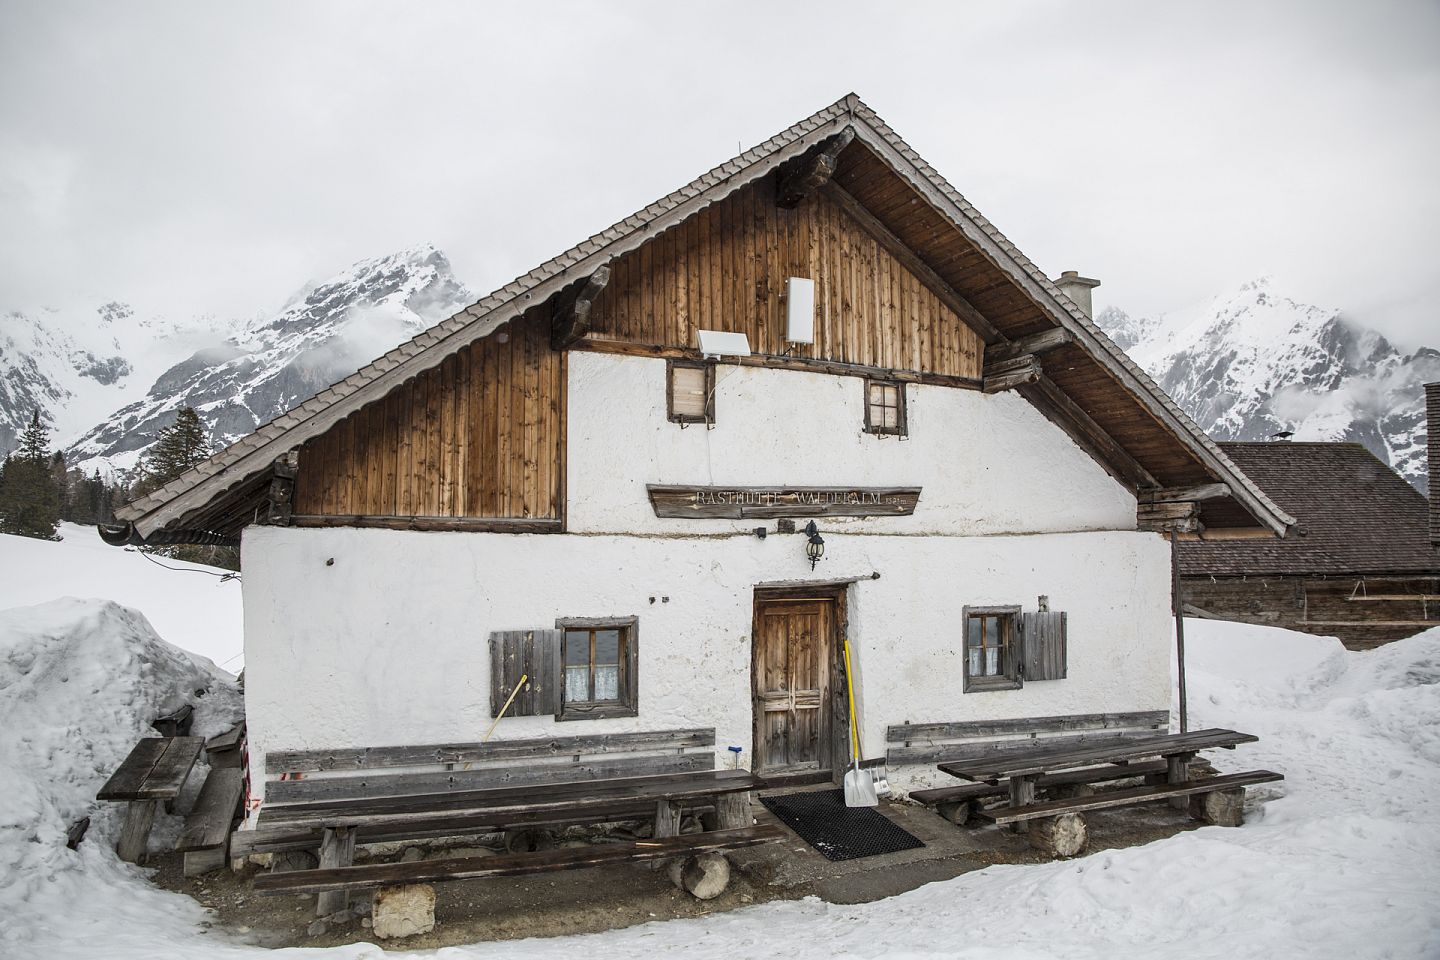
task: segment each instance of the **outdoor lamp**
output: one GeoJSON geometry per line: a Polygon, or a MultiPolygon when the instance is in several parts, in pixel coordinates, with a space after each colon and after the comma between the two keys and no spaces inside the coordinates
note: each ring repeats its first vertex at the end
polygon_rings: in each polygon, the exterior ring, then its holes
{"type": "Polygon", "coordinates": [[[805,532],[808,538],[805,549],[807,558],[811,561],[812,571],[818,562],[823,558],[824,550],[824,542],[813,520],[806,525],[805,532]]]}

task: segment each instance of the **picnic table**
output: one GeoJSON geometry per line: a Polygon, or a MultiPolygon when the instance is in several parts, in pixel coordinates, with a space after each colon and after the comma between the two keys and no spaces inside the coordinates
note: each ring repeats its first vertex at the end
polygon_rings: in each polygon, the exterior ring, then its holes
{"type": "Polygon", "coordinates": [[[779,839],[783,835],[773,827],[752,827],[748,795],[766,784],[748,771],[724,770],[557,783],[489,789],[274,804],[268,802],[260,809],[255,830],[237,832],[231,839],[231,851],[257,852],[320,846],[320,869],[265,874],[255,878],[254,889],[259,894],[318,892],[317,914],[323,916],[344,908],[349,892],[420,883],[579,868],[608,862],[649,860],[752,845],[779,839]],[[654,819],[653,840],[593,847],[513,852],[507,855],[453,860],[352,865],[355,843],[456,835],[582,822],[637,818],[654,819]],[[713,808],[712,830],[680,836],[682,809],[713,808]]]}
{"type": "Polygon", "coordinates": [[[158,805],[162,803],[171,804],[178,796],[204,745],[204,739],[199,737],[143,737],[97,794],[97,800],[128,803],[117,851],[122,860],[138,863],[143,857],[158,805]]]}
{"type": "MultiPolygon", "coordinates": [[[[1187,809],[1191,796],[1240,791],[1252,784],[1283,779],[1282,775],[1268,771],[1252,771],[1191,781],[1190,765],[1200,751],[1219,748],[1234,749],[1237,745],[1257,741],[1258,736],[1219,728],[1176,734],[1144,736],[1079,747],[1053,748],[1038,742],[1033,749],[1006,752],[976,759],[938,763],[938,769],[957,778],[1008,787],[1009,805],[977,811],[978,815],[1000,825],[1009,825],[1023,833],[1028,822],[1039,821],[1049,826],[1058,817],[1085,811],[1167,800],[1178,809],[1187,809]],[[1036,802],[1036,782],[1061,779],[1061,772],[1093,767],[1095,781],[1114,778],[1114,773],[1136,762],[1157,757],[1165,762],[1165,782],[1080,797],[1036,802]]],[[[1156,768],[1145,765],[1146,774],[1156,768]]]]}

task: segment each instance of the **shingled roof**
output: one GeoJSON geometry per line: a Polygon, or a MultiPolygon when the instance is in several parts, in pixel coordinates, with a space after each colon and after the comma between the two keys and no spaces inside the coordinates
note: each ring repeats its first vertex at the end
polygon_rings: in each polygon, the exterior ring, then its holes
{"type": "Polygon", "coordinates": [[[854,94],[850,94],[520,277],[273,420],[160,489],[115,511],[139,538],[220,528],[217,517],[223,513],[231,526],[245,516],[248,500],[263,492],[274,463],[337,422],[587,276],[613,258],[634,249],[708,205],[770,173],[848,127],[854,129],[855,139],[912,188],[939,216],[1002,271],[1030,299],[1047,325],[1061,326],[1074,336],[1074,349],[1102,363],[1103,375],[1139,403],[1137,421],[1156,425],[1189,454],[1209,478],[1226,483],[1243,517],[1282,534],[1292,519],[1236,468],[1182,410],[1025,256],[854,94]]]}
{"type": "Polygon", "coordinates": [[[1181,541],[1179,553],[1181,576],[1237,577],[1242,576],[1427,574],[1440,576],[1440,559],[1427,537],[1428,500],[1360,443],[1302,443],[1282,442],[1220,443],[1224,452],[1282,508],[1296,517],[1297,524],[1285,539],[1181,541]]]}

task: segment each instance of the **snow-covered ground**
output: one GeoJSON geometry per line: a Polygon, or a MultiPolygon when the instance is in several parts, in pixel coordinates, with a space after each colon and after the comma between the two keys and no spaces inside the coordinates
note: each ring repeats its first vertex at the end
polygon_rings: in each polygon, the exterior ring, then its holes
{"type": "MultiPolygon", "coordinates": [[[[423,955],[448,960],[585,956],[590,960],[679,955],[701,958],[955,957],[1078,960],[1162,956],[1177,958],[1440,958],[1440,629],[1366,653],[1347,652],[1335,641],[1257,627],[1191,620],[1188,625],[1193,726],[1227,725],[1258,734],[1261,742],[1213,757],[1223,769],[1268,768],[1285,772],[1285,783],[1251,790],[1251,818],[1243,829],[1203,828],[1144,846],[1050,864],[993,867],[865,906],[830,905],[816,900],[778,902],[698,919],[655,923],[585,937],[456,946],[423,955]]],[[[201,733],[217,729],[234,716],[235,694],[224,678],[158,640],[143,617],[107,601],[61,600],[0,615],[0,957],[16,960],[202,958],[344,960],[420,957],[366,943],[324,950],[267,951],[210,926],[194,900],[150,886],[143,869],[118,862],[111,850],[119,828],[118,812],[90,799],[153,715],[195,689],[206,689],[197,719],[201,733]],[[65,849],[65,824],[87,812],[97,819],[77,852],[65,849]]],[[[157,827],[157,845],[174,836],[175,817],[157,827]]],[[[163,617],[163,592],[147,615],[163,617]]],[[[78,592],[57,576],[56,592],[78,592]]]]}
{"type": "Polygon", "coordinates": [[[240,580],[221,578],[230,571],[161,558],[148,558],[132,548],[118,548],[104,544],[93,527],[62,523],[59,532],[64,540],[57,542],[0,534],[0,610],[36,604],[64,596],[104,598],[142,611],[165,641],[209,659],[233,674],[244,666],[240,580]]]}

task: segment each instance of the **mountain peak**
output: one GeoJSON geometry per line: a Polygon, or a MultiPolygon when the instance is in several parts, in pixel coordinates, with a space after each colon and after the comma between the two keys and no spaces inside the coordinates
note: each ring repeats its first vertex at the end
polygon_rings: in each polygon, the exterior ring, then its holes
{"type": "Polygon", "coordinates": [[[1261,440],[1281,431],[1293,431],[1297,440],[1334,441],[1360,442],[1422,490],[1426,484],[1422,383],[1440,377],[1440,354],[1424,349],[1405,357],[1381,335],[1335,310],[1276,294],[1272,277],[1260,276],[1197,311],[1151,319],[1130,317],[1121,310],[1103,311],[1097,320],[1209,434],[1220,440],[1261,440]]]}

